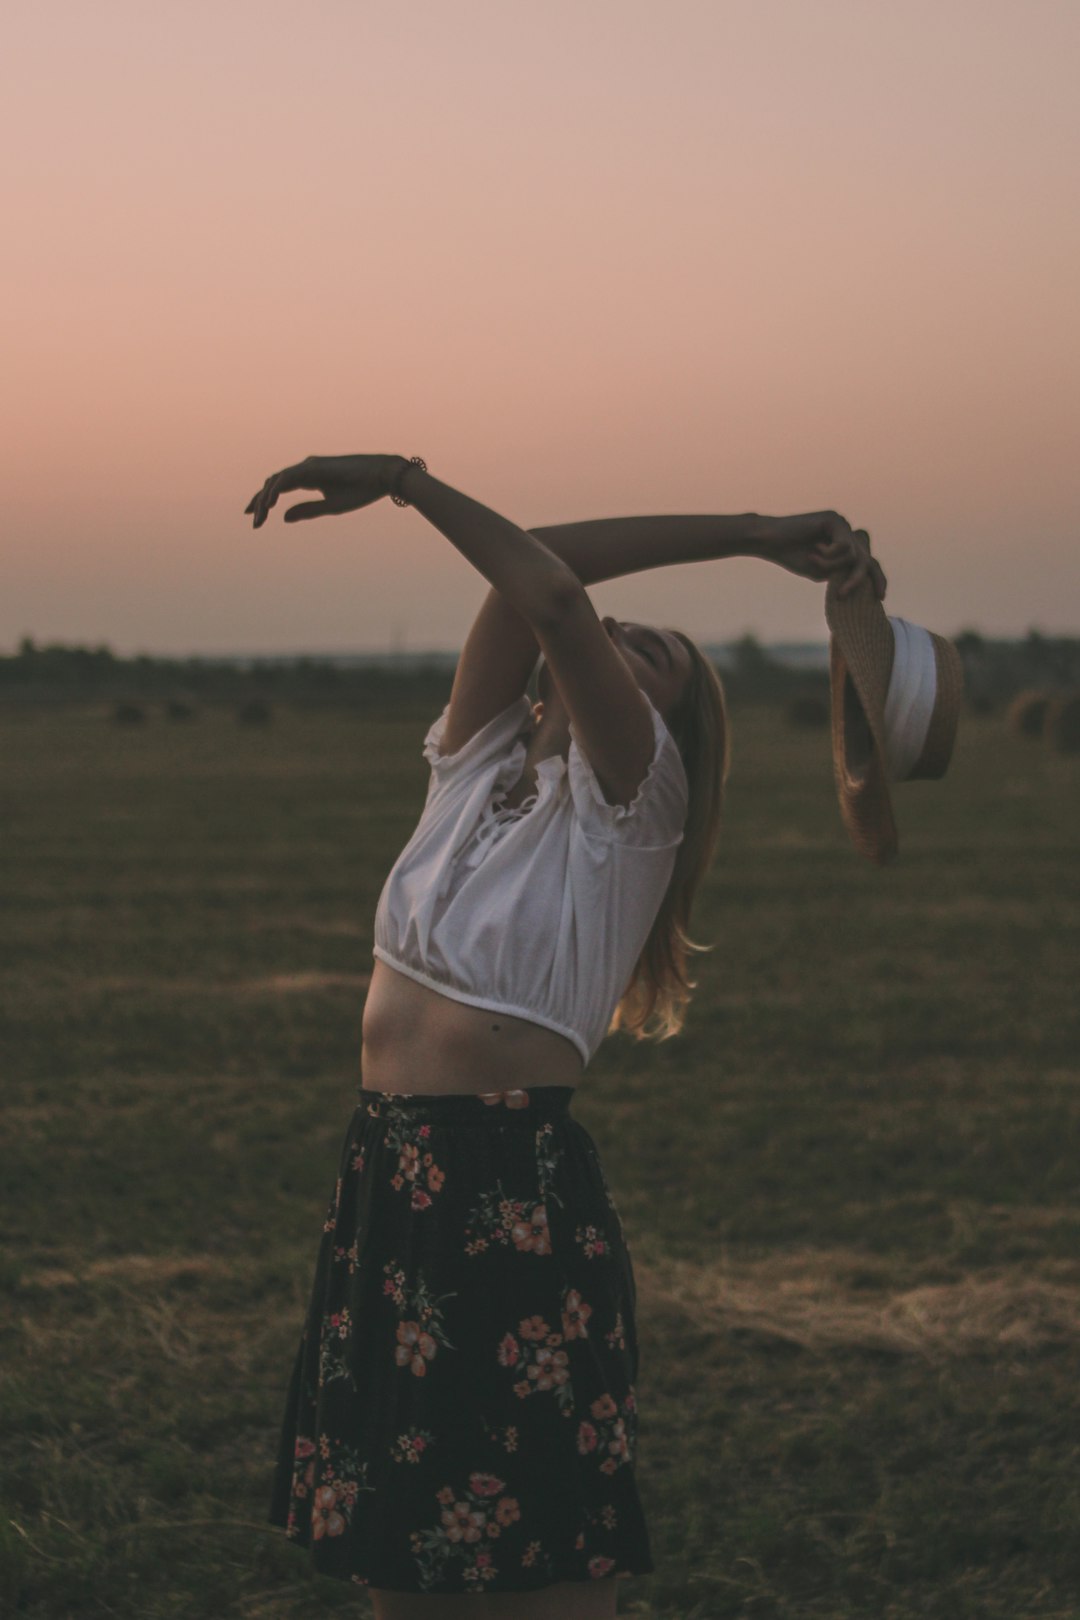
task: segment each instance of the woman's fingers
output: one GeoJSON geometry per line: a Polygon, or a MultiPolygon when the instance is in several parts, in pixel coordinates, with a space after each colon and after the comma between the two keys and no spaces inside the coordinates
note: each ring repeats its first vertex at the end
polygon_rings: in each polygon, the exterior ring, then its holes
{"type": "Polygon", "coordinates": [[[850,575],[838,589],[838,595],[846,598],[859,588],[868,574],[868,561],[859,556],[852,569],[850,575]]]}
{"type": "Polygon", "coordinates": [[[887,585],[886,578],[877,561],[866,553],[862,553],[855,565],[850,576],[839,589],[838,594],[842,597],[847,597],[860,587],[864,580],[869,579],[871,586],[879,600],[883,599],[886,593],[887,585]]]}
{"type": "Polygon", "coordinates": [[[281,493],[300,487],[321,487],[313,480],[311,463],[315,458],[308,458],[305,462],[296,464],[270,476],[245,509],[245,513],[254,513],[254,527],[260,527],[281,493]]]}
{"type": "Polygon", "coordinates": [[[876,559],[870,553],[870,534],[863,528],[833,535],[832,539],[819,541],[815,548],[815,560],[826,575],[845,573],[849,576],[837,590],[841,597],[849,596],[860,587],[864,580],[869,579],[872,587],[879,600],[883,599],[887,588],[886,578],[876,559]]]}
{"type": "Polygon", "coordinates": [[[271,475],[253,498],[246,510],[253,514],[253,526],[258,528],[265,519],[269,493],[277,475],[271,475]]]}

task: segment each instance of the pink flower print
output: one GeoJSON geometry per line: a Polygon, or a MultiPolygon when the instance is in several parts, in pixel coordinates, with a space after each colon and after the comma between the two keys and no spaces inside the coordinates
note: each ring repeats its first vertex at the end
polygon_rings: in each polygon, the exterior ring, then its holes
{"type": "Polygon", "coordinates": [[[579,1426],[577,1441],[577,1447],[580,1453],[584,1455],[596,1448],[598,1436],[595,1427],[584,1420],[579,1426]]]}
{"type": "Polygon", "coordinates": [[[518,1361],[520,1352],[517,1340],[508,1332],[497,1346],[497,1358],[500,1365],[513,1367],[518,1361]]]}
{"type": "Polygon", "coordinates": [[[615,1416],[617,1408],[610,1394],[606,1392],[591,1403],[590,1410],[593,1416],[600,1420],[615,1416]]]}
{"type": "Polygon", "coordinates": [[[628,1442],[623,1418],[618,1418],[613,1426],[612,1437],[608,1444],[608,1451],[619,1460],[628,1459],[628,1442]]]}
{"type": "Polygon", "coordinates": [[[426,1124],[421,1126],[418,1133],[420,1137],[426,1139],[430,1136],[431,1130],[431,1126],[426,1124]]]}
{"type": "Polygon", "coordinates": [[[293,1485],[293,1493],[296,1498],[303,1499],[307,1497],[309,1490],[314,1489],[315,1462],[313,1457],[308,1463],[301,1479],[298,1474],[294,1472],[293,1485]]]}
{"type": "Polygon", "coordinates": [[[295,1444],[295,1453],[296,1458],[302,1458],[310,1456],[314,1454],[315,1448],[314,1442],[310,1439],[302,1436],[297,1436],[295,1444]]]}
{"type": "Polygon", "coordinates": [[[501,1526],[508,1526],[520,1519],[520,1508],[517,1499],[504,1497],[496,1504],[495,1515],[498,1522],[501,1526]]]}
{"type": "Polygon", "coordinates": [[[481,1537],[486,1519],[486,1515],[483,1510],[473,1510],[467,1503],[455,1502],[452,1508],[445,1508],[441,1516],[447,1538],[452,1542],[464,1541],[470,1543],[478,1541],[481,1537]]]}
{"type": "Polygon", "coordinates": [[[527,1371],[528,1377],[536,1380],[536,1389],[547,1390],[564,1383],[569,1376],[568,1359],[565,1351],[553,1351],[545,1345],[537,1350],[535,1363],[529,1365],[527,1371]]]}
{"type": "Polygon", "coordinates": [[[565,1306],[562,1313],[563,1332],[567,1340],[577,1337],[587,1337],[586,1321],[592,1313],[592,1307],[585,1303],[577,1290],[571,1288],[567,1293],[565,1306]]]}
{"type": "Polygon", "coordinates": [[[399,1167],[406,1179],[415,1180],[418,1173],[418,1167],[419,1151],[415,1144],[407,1143],[402,1147],[399,1159],[399,1167]]]}
{"type": "Polygon", "coordinates": [[[589,1559],[587,1567],[591,1577],[598,1578],[603,1576],[614,1567],[614,1559],[597,1555],[589,1559]]]}
{"type": "Polygon", "coordinates": [[[432,1336],[421,1330],[418,1323],[406,1321],[398,1324],[397,1335],[399,1342],[395,1350],[395,1359],[398,1366],[402,1367],[409,1366],[414,1375],[423,1377],[426,1373],[425,1357],[429,1362],[436,1353],[437,1346],[432,1336]]]}
{"type": "Polygon", "coordinates": [[[326,1536],[340,1535],[345,1530],[345,1518],[336,1510],[337,1492],[333,1486],[323,1485],[316,1491],[312,1507],[312,1526],[314,1539],[319,1540],[326,1536]]]}
{"type": "Polygon", "coordinates": [[[519,1325],[519,1333],[523,1339],[535,1341],[542,1341],[552,1331],[540,1315],[534,1315],[529,1318],[522,1319],[519,1325]]]}
{"type": "Polygon", "coordinates": [[[420,1209],[428,1207],[432,1204],[432,1200],[429,1194],[417,1186],[413,1191],[411,1198],[411,1207],[414,1209],[420,1209]]]}
{"type": "Polygon", "coordinates": [[[542,1203],[534,1207],[531,1216],[515,1220],[511,1228],[511,1235],[516,1247],[521,1251],[539,1254],[551,1254],[546,1208],[542,1203]]]}
{"type": "Polygon", "coordinates": [[[469,1486],[474,1495],[483,1496],[495,1495],[505,1489],[505,1482],[490,1474],[479,1472],[473,1472],[469,1478],[469,1486]]]}

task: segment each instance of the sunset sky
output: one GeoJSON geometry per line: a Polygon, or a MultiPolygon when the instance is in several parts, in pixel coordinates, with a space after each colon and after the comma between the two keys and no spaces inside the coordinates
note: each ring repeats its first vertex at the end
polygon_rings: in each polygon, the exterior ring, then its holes
{"type": "MultiPolygon", "coordinates": [[[[309,454],[421,453],[434,474],[523,526],[633,513],[787,513],[833,507],[870,533],[889,580],[886,610],[941,631],[1080,633],[1080,6],[1073,0],[563,0],[413,0],[402,6],[350,0],[8,1],[0,76],[4,194],[1,652],[25,635],[145,652],[362,650],[459,646],[487,584],[424,518],[384,502],[356,515],[285,527],[278,509],[258,532],[242,510],[268,474],[309,454]]],[[[592,588],[599,611],[681,627],[699,638],[825,639],[821,587],[746,560],[674,568],[592,588]]]]}

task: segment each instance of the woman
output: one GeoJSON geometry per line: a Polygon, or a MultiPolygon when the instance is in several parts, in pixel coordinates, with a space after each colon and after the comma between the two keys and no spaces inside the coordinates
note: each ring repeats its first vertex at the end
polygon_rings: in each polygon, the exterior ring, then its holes
{"type": "Polygon", "coordinates": [[[292,507],[285,521],[358,509],[388,495],[419,510],[492,585],[460,657],[449,703],[423,743],[431,773],[423,814],[380,896],[375,923],[375,965],[363,1016],[360,1100],[346,1133],[288,1393],[270,1519],[310,1551],[315,1568],[368,1589],[380,1620],[473,1616],[474,1593],[486,1593],[485,1616],[584,1620],[615,1615],[617,1577],[654,1569],[634,1472],[637,1436],[635,1286],[628,1249],[593,1140],[568,1110],[581,1075],[609,1027],[662,1038],[679,1031],[693,984],[686,976],[690,904],[714,850],[730,746],[722,688],[710,663],[683,633],[596,617],[586,584],[675,562],[739,555],[766,557],[814,581],[842,572],[852,590],[869,574],[880,596],[885,584],[866,537],[833,512],[781,519],[737,517],[616,518],[526,532],[429,475],[418,457],[312,457],[271,477],[246,508],[259,528],[282,492],[315,487],[325,499],[292,507]],[[530,706],[525,690],[540,654],[539,701],[530,706]]]}

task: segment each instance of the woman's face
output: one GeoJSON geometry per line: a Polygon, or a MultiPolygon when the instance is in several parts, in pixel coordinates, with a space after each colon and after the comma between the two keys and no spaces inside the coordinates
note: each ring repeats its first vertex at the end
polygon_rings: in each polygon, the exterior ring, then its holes
{"type": "MultiPolygon", "coordinates": [[[[655,626],[627,621],[619,621],[609,616],[602,619],[601,623],[628,665],[637,683],[646,693],[660,714],[667,720],[681,697],[692,672],[690,654],[678,637],[655,626]]],[[[556,693],[546,661],[542,660],[537,674],[538,694],[541,701],[549,701],[556,693]]]]}
{"type": "Polygon", "coordinates": [[[690,654],[680,639],[670,632],[651,625],[605,617],[601,622],[632,671],[639,686],[643,689],[662,716],[667,719],[678,703],[692,672],[690,654]]]}

